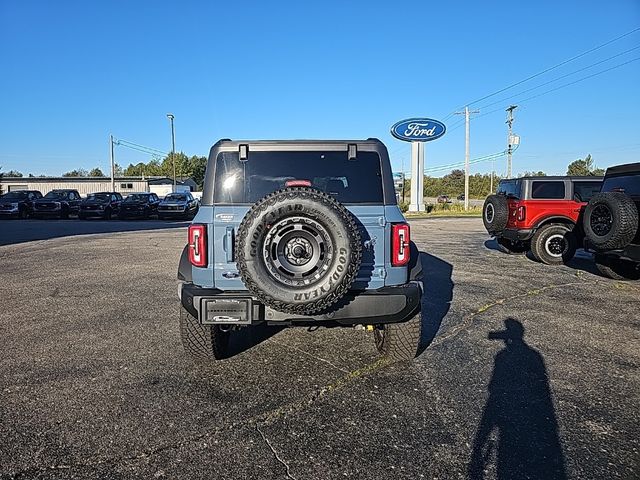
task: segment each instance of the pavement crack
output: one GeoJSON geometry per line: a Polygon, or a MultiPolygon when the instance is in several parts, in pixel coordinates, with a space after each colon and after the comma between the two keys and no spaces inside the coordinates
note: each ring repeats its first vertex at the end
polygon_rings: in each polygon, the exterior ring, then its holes
{"type": "Polygon", "coordinates": [[[264,433],[256,423],[255,428],[259,433],[264,441],[271,451],[278,462],[282,464],[285,468],[287,477],[293,480],[297,480],[291,473],[289,464],[284,460],[280,456],[269,440],[264,433]]]}
{"type": "Polygon", "coordinates": [[[301,353],[320,361],[329,365],[335,369],[347,374],[351,373],[347,370],[339,367],[328,360],[312,354],[304,350],[294,346],[276,341],[273,341],[273,343],[301,353]]]}
{"type": "Polygon", "coordinates": [[[541,287],[528,290],[526,292],[499,299],[480,307],[463,318],[462,322],[452,329],[448,333],[438,337],[431,345],[438,345],[456,336],[471,327],[475,317],[497,306],[505,304],[517,299],[540,295],[550,290],[578,285],[583,285],[586,283],[599,283],[597,282],[591,282],[579,281],[560,284],[556,284],[546,285],[541,287]]]}

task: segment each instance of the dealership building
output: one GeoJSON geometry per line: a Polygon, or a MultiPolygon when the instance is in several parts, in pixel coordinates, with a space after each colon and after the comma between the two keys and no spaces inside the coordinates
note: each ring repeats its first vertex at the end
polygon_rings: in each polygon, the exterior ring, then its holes
{"type": "MultiPolygon", "coordinates": [[[[49,191],[57,189],[76,189],[82,197],[90,193],[101,192],[108,192],[112,190],[111,178],[107,177],[1,177],[0,182],[0,194],[18,190],[38,190],[45,196],[49,191]]],[[[166,177],[127,177],[115,177],[115,191],[120,192],[123,196],[136,192],[151,192],[163,196],[173,191],[173,179],[166,177]]],[[[196,191],[197,185],[192,178],[181,178],[176,181],[178,191],[196,191]]]]}

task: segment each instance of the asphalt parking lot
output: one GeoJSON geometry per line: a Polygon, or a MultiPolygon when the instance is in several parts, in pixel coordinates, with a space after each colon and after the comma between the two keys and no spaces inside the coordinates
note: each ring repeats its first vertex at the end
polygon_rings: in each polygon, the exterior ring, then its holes
{"type": "Polygon", "coordinates": [[[312,479],[587,478],[636,478],[640,477],[640,285],[620,283],[596,275],[587,256],[579,255],[570,266],[547,267],[522,256],[506,256],[488,239],[479,218],[418,220],[412,223],[412,237],[425,253],[427,293],[423,303],[426,350],[410,365],[387,365],[377,357],[371,333],[349,329],[254,331],[249,339],[236,338],[237,356],[209,366],[194,366],[184,354],[179,340],[175,275],[178,255],[185,240],[184,224],[153,222],[4,221],[0,225],[0,371],[0,478],[207,478],[312,479]]]}

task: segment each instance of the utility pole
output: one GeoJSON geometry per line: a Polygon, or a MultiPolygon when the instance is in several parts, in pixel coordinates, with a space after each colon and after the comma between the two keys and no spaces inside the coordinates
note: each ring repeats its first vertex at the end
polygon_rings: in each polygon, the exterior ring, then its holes
{"type": "Polygon", "coordinates": [[[111,176],[111,191],[115,193],[115,170],[114,149],[114,141],[113,136],[114,135],[110,134],[110,154],[111,176]]]}
{"type": "Polygon", "coordinates": [[[177,184],[176,177],[175,153],[175,140],[174,119],[174,115],[168,112],[167,117],[170,121],[171,128],[172,146],[172,155],[173,177],[173,190],[175,193],[177,184]]]}
{"type": "Polygon", "coordinates": [[[469,207],[469,174],[470,164],[469,166],[470,158],[470,115],[472,114],[479,113],[479,110],[470,111],[466,105],[464,112],[454,112],[457,114],[465,114],[465,180],[464,203],[464,207],[467,211],[469,207]]]}
{"type": "Polygon", "coordinates": [[[513,151],[512,146],[512,126],[514,119],[513,115],[513,111],[517,108],[517,105],[512,105],[506,109],[507,115],[508,135],[508,146],[507,153],[508,157],[507,162],[507,178],[512,178],[512,155],[513,151]]]}
{"type": "Polygon", "coordinates": [[[494,160],[492,157],[491,162],[491,174],[490,179],[491,177],[490,184],[490,192],[488,193],[492,194],[494,193],[493,188],[494,170],[494,160]]]}

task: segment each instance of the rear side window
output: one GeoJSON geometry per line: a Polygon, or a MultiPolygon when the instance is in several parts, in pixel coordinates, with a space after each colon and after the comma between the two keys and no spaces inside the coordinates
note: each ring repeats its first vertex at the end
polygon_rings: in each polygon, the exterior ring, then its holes
{"type": "Polygon", "coordinates": [[[310,186],[326,192],[341,202],[351,204],[383,204],[380,157],[376,152],[358,152],[356,159],[349,160],[347,151],[283,151],[281,152],[250,152],[246,161],[239,161],[238,152],[222,152],[217,156],[215,175],[214,202],[220,204],[254,203],[270,193],[288,186],[310,186]]]}
{"type": "Polygon", "coordinates": [[[606,177],[602,186],[602,191],[605,192],[619,191],[634,197],[640,197],[640,175],[627,175],[621,176],[606,177]]]}
{"type": "Polygon", "coordinates": [[[574,200],[578,202],[588,202],[594,194],[599,193],[602,183],[601,181],[595,182],[582,181],[578,181],[573,183],[574,193],[574,200]]]}
{"type": "Polygon", "coordinates": [[[517,180],[512,180],[510,181],[501,181],[499,185],[496,193],[516,198],[520,198],[520,186],[521,182],[517,180]]]}
{"type": "Polygon", "coordinates": [[[565,183],[562,181],[532,181],[531,198],[534,199],[565,199],[565,183]]]}

